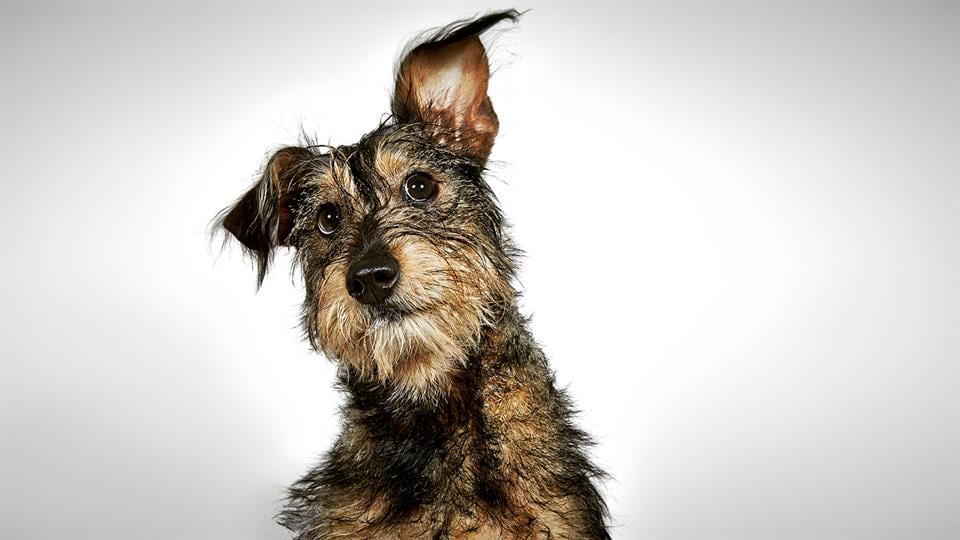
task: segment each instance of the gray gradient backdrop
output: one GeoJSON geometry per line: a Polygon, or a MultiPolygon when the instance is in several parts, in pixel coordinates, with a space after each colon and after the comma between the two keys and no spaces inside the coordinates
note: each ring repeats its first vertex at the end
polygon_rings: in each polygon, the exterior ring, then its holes
{"type": "MultiPolygon", "coordinates": [[[[503,122],[493,181],[527,256],[522,276],[525,309],[559,376],[583,409],[581,423],[599,439],[595,457],[615,478],[605,486],[619,538],[958,538],[959,374],[960,9],[953,3],[535,4],[516,29],[500,35],[492,54],[498,68],[490,92],[503,122]]],[[[2,183],[2,366],[0,381],[0,537],[7,539],[281,539],[286,533],[271,523],[284,487],[315,461],[337,430],[333,368],[301,342],[296,322],[302,291],[289,277],[285,254],[257,295],[252,271],[233,248],[220,255],[204,236],[209,218],[248,186],[269,149],[295,141],[300,124],[324,141],[347,143],[375,125],[386,108],[393,60],[401,45],[418,30],[499,5],[127,4],[0,4],[0,176],[2,183]]]]}

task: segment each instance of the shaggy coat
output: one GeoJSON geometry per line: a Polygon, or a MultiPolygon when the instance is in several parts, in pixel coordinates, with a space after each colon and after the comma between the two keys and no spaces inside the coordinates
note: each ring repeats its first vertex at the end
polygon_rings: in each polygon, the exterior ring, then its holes
{"type": "Polygon", "coordinates": [[[604,475],[588,460],[589,437],[573,425],[571,401],[556,385],[545,358],[518,311],[514,279],[517,252],[508,237],[502,214],[483,174],[499,122],[487,92],[489,65],[479,35],[500,21],[519,18],[514,10],[452,24],[423,38],[406,52],[398,68],[390,118],[355,144],[335,147],[309,144],[284,148],[272,155],[258,183],[219,219],[257,261],[260,282],[277,246],[294,246],[306,287],[302,324],[313,347],[339,363],[339,387],[345,394],[341,434],[322,462],[293,486],[280,520],[299,540],[389,538],[607,538],[605,506],[595,484],[604,475]],[[396,263],[384,297],[361,299],[350,278],[357,261],[372,254],[396,263]]]}

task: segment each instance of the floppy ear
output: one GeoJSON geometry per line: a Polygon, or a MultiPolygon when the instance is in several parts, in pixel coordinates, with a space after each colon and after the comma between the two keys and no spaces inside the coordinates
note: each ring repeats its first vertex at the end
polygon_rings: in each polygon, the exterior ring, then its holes
{"type": "Polygon", "coordinates": [[[297,147],[287,147],[276,152],[269,160],[259,181],[231,208],[224,213],[221,219],[222,227],[233,235],[256,260],[258,268],[258,286],[262,284],[274,248],[280,245],[287,245],[287,240],[295,219],[292,203],[293,188],[304,173],[306,163],[313,155],[308,149],[297,147]]]}
{"type": "Polygon", "coordinates": [[[440,144],[448,144],[482,164],[489,156],[499,125],[498,119],[488,95],[489,65],[484,47],[478,36],[500,21],[507,19],[515,22],[520,14],[514,10],[489,14],[475,20],[454,23],[440,30],[410,51],[401,62],[397,74],[392,104],[393,114],[402,122],[419,122],[433,125],[439,128],[435,134],[440,144]]]}

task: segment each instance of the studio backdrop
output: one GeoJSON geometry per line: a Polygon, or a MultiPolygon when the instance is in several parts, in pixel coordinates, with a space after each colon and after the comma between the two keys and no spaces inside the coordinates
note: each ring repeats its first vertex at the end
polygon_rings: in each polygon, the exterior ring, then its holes
{"type": "Polygon", "coordinates": [[[2,184],[2,280],[0,354],[0,539],[282,539],[289,535],[273,521],[288,485],[318,461],[339,429],[334,365],[309,349],[298,323],[304,289],[283,250],[258,293],[255,272],[236,245],[209,238],[211,218],[251,186],[269,153],[306,135],[333,145],[353,142],[388,112],[394,65],[402,46],[420,30],[493,9],[528,9],[519,22],[490,35],[491,96],[502,124],[487,176],[525,253],[519,277],[522,310],[579,410],[577,420],[597,441],[590,454],[611,477],[604,485],[616,538],[847,538],[953,539],[960,536],[960,337],[960,8],[953,2],[416,3],[0,3],[0,180],[2,184]]]}

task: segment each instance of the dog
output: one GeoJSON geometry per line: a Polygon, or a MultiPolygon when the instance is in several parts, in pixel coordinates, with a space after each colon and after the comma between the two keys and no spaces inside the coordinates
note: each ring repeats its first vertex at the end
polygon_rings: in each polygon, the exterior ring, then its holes
{"type": "Polygon", "coordinates": [[[293,485],[278,520],[300,540],[390,538],[515,538],[608,539],[608,511],[597,486],[606,477],[587,457],[591,439],[573,424],[570,398],[557,387],[546,358],[527,328],[529,322],[519,313],[514,282],[518,252],[509,237],[504,217],[483,174],[500,124],[487,92],[490,70],[481,35],[499,22],[517,22],[521,14],[511,9],[457,22],[428,33],[408,47],[396,70],[390,116],[355,144],[332,147],[308,143],[283,148],[271,155],[257,184],[218,217],[218,225],[238,240],[257,264],[259,287],[277,247],[292,246],[305,283],[302,325],[312,347],[338,363],[338,386],[345,395],[340,436],[320,464],[293,485]]]}

